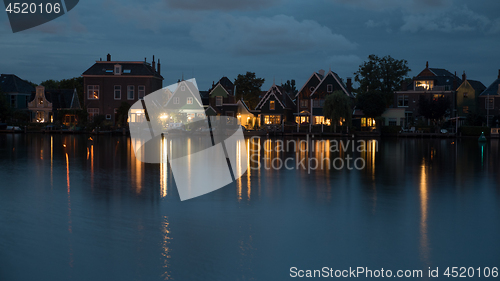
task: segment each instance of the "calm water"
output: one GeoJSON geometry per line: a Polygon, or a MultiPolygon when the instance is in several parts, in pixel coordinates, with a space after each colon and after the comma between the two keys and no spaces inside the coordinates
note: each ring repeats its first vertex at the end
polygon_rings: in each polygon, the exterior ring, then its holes
{"type": "MultiPolygon", "coordinates": [[[[129,137],[96,137],[92,143],[86,136],[28,134],[24,135],[1,134],[0,142],[0,280],[289,280],[290,266],[302,269],[320,269],[324,266],[340,269],[361,266],[373,269],[422,269],[451,266],[500,267],[500,159],[498,139],[480,147],[476,140],[380,139],[379,152],[353,153],[353,157],[362,157],[368,165],[362,170],[281,170],[251,169],[237,182],[202,197],[180,202],[174,179],[168,165],[144,164],[135,160],[129,137]]],[[[315,155],[265,151],[263,146],[255,158],[265,165],[264,157],[310,157],[315,155]]],[[[312,154],[324,153],[332,158],[341,155],[318,149],[312,154]]]]}

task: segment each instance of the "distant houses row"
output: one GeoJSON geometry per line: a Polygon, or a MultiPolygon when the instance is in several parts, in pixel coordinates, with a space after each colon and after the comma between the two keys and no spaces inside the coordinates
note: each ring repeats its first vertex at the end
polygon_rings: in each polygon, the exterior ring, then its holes
{"type": "MultiPolygon", "coordinates": [[[[76,89],[60,90],[47,90],[42,86],[34,87],[29,83],[12,74],[2,74],[0,78],[0,90],[7,95],[11,108],[18,110],[29,110],[31,122],[51,123],[57,117],[69,126],[77,121],[73,110],[86,109],[90,120],[101,114],[111,123],[117,122],[118,108],[125,102],[131,105],[150,93],[163,88],[160,60],[151,62],[143,61],[113,61],[108,53],[106,61],[98,60],[82,74],[84,83],[84,105],[80,104],[76,89]]],[[[250,127],[285,124],[318,125],[330,125],[330,121],[324,117],[323,108],[327,96],[338,90],[350,98],[355,99],[351,78],[346,78],[346,83],[334,72],[321,70],[313,73],[300,88],[297,93],[287,93],[283,87],[274,83],[268,90],[262,92],[256,108],[249,109],[244,100],[237,100],[235,86],[229,78],[223,77],[206,91],[200,90],[201,101],[206,115],[222,115],[238,117],[243,126],[250,127]]],[[[445,69],[429,67],[428,62],[424,69],[408,83],[403,83],[400,90],[394,92],[394,102],[382,115],[385,125],[407,126],[425,118],[419,113],[419,98],[436,99],[444,97],[450,100],[449,117],[464,117],[470,112],[478,112],[492,120],[494,116],[500,115],[500,69],[497,79],[486,88],[480,81],[469,80],[464,72],[461,78],[445,69]]],[[[353,118],[361,128],[370,128],[375,126],[375,120],[364,116],[363,111],[353,108],[353,118]]],[[[194,100],[176,101],[188,104],[194,100]]],[[[171,98],[175,98],[175,93],[171,93],[171,98]]]]}

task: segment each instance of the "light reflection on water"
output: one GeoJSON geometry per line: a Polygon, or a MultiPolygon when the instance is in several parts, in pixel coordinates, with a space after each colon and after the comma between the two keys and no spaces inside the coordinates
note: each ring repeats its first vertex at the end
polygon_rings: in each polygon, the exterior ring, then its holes
{"type": "MultiPolygon", "coordinates": [[[[42,272],[47,279],[84,280],[191,280],[280,280],[288,277],[288,267],[295,266],[312,268],[324,266],[341,267],[354,265],[400,269],[447,265],[451,263],[475,266],[492,266],[499,261],[500,244],[496,235],[500,229],[498,140],[482,146],[473,140],[410,140],[382,139],[377,153],[375,142],[367,142],[371,149],[364,152],[333,152],[328,149],[334,141],[317,142],[306,152],[306,142],[300,142],[299,152],[276,149],[288,139],[272,139],[246,140],[236,145],[246,147],[248,171],[233,184],[199,198],[180,203],[175,184],[175,177],[167,163],[145,164],[135,158],[131,139],[124,137],[97,137],[62,135],[0,135],[0,165],[4,184],[0,189],[0,263],[6,266],[0,270],[1,280],[33,280],[36,272],[42,272]],[[334,170],[325,166],[314,169],[264,169],[272,166],[274,158],[283,161],[291,157],[294,168],[300,160],[344,158],[348,155],[362,158],[366,164],[363,170],[334,170]],[[37,261],[26,265],[25,260],[37,261]]],[[[165,159],[175,147],[175,139],[161,141],[161,159],[165,159]]],[[[240,171],[244,160],[238,154],[235,165],[240,171]]],[[[189,151],[198,144],[194,139],[188,146],[189,151]]]]}

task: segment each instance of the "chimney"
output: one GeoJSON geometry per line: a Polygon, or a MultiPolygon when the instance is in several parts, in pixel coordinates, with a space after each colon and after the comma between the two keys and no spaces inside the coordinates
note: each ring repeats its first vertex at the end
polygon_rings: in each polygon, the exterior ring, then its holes
{"type": "Polygon", "coordinates": [[[429,67],[429,64],[427,60],[426,65],[426,69],[430,68],[429,67]]]}
{"type": "Polygon", "coordinates": [[[466,75],[465,70],[462,75],[462,82],[466,81],[466,77],[467,79],[466,75]]]}
{"type": "Polygon", "coordinates": [[[156,71],[155,68],[155,58],[153,54],[152,67],[153,72],[156,71]]]}
{"type": "Polygon", "coordinates": [[[317,72],[322,76],[324,76],[325,72],[325,70],[321,69],[317,72]]]}
{"type": "Polygon", "coordinates": [[[350,95],[352,91],[352,79],[351,77],[347,77],[347,90],[350,95]]]}
{"type": "Polygon", "coordinates": [[[500,79],[500,68],[499,70],[498,79],[500,79]]]}
{"type": "Polygon", "coordinates": [[[160,59],[158,59],[157,70],[158,74],[161,75],[161,68],[160,59]]]}
{"type": "Polygon", "coordinates": [[[111,61],[111,56],[108,52],[107,57],[107,61],[111,61]]]}
{"type": "Polygon", "coordinates": [[[102,61],[102,58],[100,58],[100,61],[102,61]]]}

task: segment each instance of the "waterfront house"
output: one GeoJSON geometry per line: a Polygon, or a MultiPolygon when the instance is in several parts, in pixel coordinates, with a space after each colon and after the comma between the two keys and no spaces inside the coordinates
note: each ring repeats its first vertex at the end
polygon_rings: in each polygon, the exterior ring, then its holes
{"type": "Polygon", "coordinates": [[[24,80],[13,74],[1,74],[0,79],[0,92],[6,95],[7,102],[13,110],[28,113],[28,103],[30,99],[32,93],[35,89],[32,84],[24,80]]]}
{"type": "Polygon", "coordinates": [[[487,88],[479,81],[467,79],[465,71],[462,76],[462,84],[457,88],[456,97],[456,105],[457,113],[459,117],[465,117],[468,113],[472,112],[476,112],[477,108],[477,103],[479,95],[487,88]]]}
{"type": "Polygon", "coordinates": [[[270,89],[261,97],[260,101],[256,107],[256,110],[260,110],[260,118],[259,123],[265,125],[276,125],[281,124],[285,122],[293,122],[293,113],[296,108],[296,104],[284,90],[281,86],[277,86],[274,82],[270,89]]]}
{"type": "Polygon", "coordinates": [[[405,122],[404,126],[407,127],[409,123],[414,123],[415,121],[424,119],[419,113],[419,101],[421,97],[428,99],[437,99],[441,97],[449,99],[450,103],[450,115],[455,115],[454,111],[456,103],[456,92],[458,85],[462,84],[462,80],[447,70],[438,68],[429,68],[428,61],[426,64],[426,68],[419,73],[416,77],[414,77],[409,85],[403,83],[401,90],[394,93],[394,108],[405,108],[405,122]]]}
{"type": "Polygon", "coordinates": [[[326,96],[336,91],[341,91],[349,97],[354,98],[352,91],[352,83],[350,78],[347,79],[347,86],[336,73],[330,70],[325,74],[324,69],[317,72],[314,72],[298,92],[296,102],[298,103],[295,114],[295,122],[301,124],[317,125],[322,124],[330,125],[330,121],[324,117],[323,108],[326,96]]]}
{"type": "Polygon", "coordinates": [[[478,102],[480,111],[483,114],[487,117],[488,122],[487,122],[489,126],[498,126],[498,123],[492,124],[492,122],[495,116],[500,116],[500,71],[499,69],[498,77],[489,87],[480,94],[478,102]]]}
{"type": "Polygon", "coordinates": [[[88,69],[82,75],[84,82],[84,104],[87,109],[89,120],[93,120],[96,115],[103,115],[109,121],[116,123],[117,111],[123,102],[129,103],[131,105],[141,99],[146,95],[162,88],[163,78],[161,75],[161,67],[159,59],[156,67],[154,56],[151,64],[145,61],[112,61],[109,53],[105,61],[97,61],[88,69]]]}
{"type": "Polygon", "coordinates": [[[30,118],[31,122],[44,123],[52,123],[56,120],[60,120],[65,125],[70,126],[77,123],[77,111],[82,109],[80,103],[76,89],[68,89],[46,90],[44,86],[40,85],[36,87],[36,91],[32,95],[30,101],[28,104],[28,108],[30,112],[30,118]]]}

